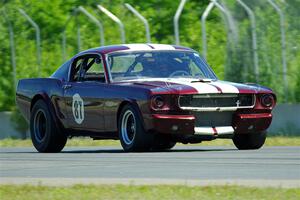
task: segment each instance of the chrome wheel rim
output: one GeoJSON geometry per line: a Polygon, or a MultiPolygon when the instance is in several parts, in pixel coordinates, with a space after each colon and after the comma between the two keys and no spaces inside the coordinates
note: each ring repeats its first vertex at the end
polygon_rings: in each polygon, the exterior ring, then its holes
{"type": "Polygon", "coordinates": [[[125,144],[128,145],[132,144],[133,141],[135,137],[136,131],[136,122],[135,117],[132,111],[128,110],[124,113],[122,120],[121,126],[121,130],[122,138],[125,144]]]}
{"type": "Polygon", "coordinates": [[[47,127],[46,128],[46,123],[47,121],[45,116],[46,116],[43,110],[41,109],[39,109],[36,113],[34,119],[34,133],[35,137],[38,142],[42,142],[45,139],[47,127]]]}

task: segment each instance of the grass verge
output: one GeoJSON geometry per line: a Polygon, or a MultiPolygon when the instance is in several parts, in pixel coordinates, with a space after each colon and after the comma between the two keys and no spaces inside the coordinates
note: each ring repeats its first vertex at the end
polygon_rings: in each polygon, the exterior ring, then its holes
{"type": "Polygon", "coordinates": [[[248,200],[254,200],[258,199],[271,200],[281,199],[288,200],[298,199],[300,195],[300,189],[268,188],[259,188],[235,186],[210,186],[206,187],[170,186],[166,185],[156,186],[137,186],[115,185],[76,185],[68,187],[30,186],[32,185],[0,185],[0,194],[1,200],[8,200],[12,199],[17,200],[41,200],[39,199],[48,200],[58,200],[65,199],[63,200],[74,199],[78,200],[93,199],[108,199],[112,200],[114,199],[123,200],[131,199],[129,200],[138,199],[150,200],[163,199],[170,199],[174,200],[179,199],[187,199],[191,200],[195,199],[208,200],[239,199],[248,200]]]}
{"type": "MultiPolygon", "coordinates": [[[[89,138],[72,138],[74,139],[69,139],[67,143],[67,146],[75,146],[73,147],[80,146],[119,146],[120,144],[121,143],[117,140],[93,140],[89,138]]],[[[266,142],[265,145],[268,146],[300,146],[300,137],[293,137],[279,136],[275,136],[273,137],[268,137],[266,142]]],[[[30,139],[23,140],[19,139],[2,139],[4,140],[0,140],[0,147],[32,147],[32,144],[30,139]]],[[[203,142],[199,144],[192,144],[195,145],[206,146],[210,145],[215,146],[232,146],[233,144],[231,140],[229,139],[218,139],[211,141],[203,142]]]]}

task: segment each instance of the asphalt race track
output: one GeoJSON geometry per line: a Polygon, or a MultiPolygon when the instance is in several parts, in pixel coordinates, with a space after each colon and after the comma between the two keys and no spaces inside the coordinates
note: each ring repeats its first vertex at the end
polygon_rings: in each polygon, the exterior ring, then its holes
{"type": "Polygon", "coordinates": [[[89,183],[100,182],[111,182],[121,183],[126,180],[132,183],[132,181],[155,183],[157,182],[162,183],[176,182],[197,184],[197,181],[232,183],[231,182],[267,186],[272,185],[287,187],[300,187],[300,147],[265,147],[259,150],[243,151],[239,151],[232,147],[208,146],[178,146],[172,150],[165,152],[137,153],[124,153],[120,147],[78,147],[74,148],[68,147],[61,153],[50,154],[38,153],[32,148],[0,148],[0,183],[29,182],[35,180],[53,180],[55,184],[58,182],[63,183],[64,179],[72,182],[78,180],[89,183]]]}

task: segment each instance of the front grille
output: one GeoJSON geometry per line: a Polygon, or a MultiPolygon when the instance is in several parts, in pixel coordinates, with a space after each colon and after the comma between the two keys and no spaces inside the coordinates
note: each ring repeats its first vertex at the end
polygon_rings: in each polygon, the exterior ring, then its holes
{"type": "Polygon", "coordinates": [[[192,113],[195,117],[195,127],[210,127],[227,126],[231,126],[232,124],[232,122],[233,112],[218,112],[214,111],[216,112],[192,112],[192,113]]]}
{"type": "Polygon", "coordinates": [[[253,94],[200,94],[198,95],[186,95],[180,96],[179,101],[179,103],[180,107],[184,109],[195,108],[201,109],[202,108],[242,108],[253,107],[254,105],[255,98],[253,94]]]}

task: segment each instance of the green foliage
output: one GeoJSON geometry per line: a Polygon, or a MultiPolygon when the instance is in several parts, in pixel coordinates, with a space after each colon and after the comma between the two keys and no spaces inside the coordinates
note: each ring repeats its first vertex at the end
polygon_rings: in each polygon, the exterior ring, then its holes
{"type": "MultiPolygon", "coordinates": [[[[229,200],[233,199],[254,200],[265,199],[263,200],[281,199],[290,200],[299,198],[300,193],[299,188],[252,187],[232,186],[201,186],[175,185],[135,185],[134,181],[129,185],[84,185],[58,186],[45,186],[43,183],[35,185],[0,185],[0,194],[3,200],[13,199],[18,200],[28,199],[35,200],[43,199],[48,200],[75,199],[79,200],[92,199],[98,200],[103,199],[111,199],[124,200],[131,199],[135,200],[139,199],[148,200],[164,199],[168,200],[171,199],[176,200],[185,199],[196,200],[200,199],[205,200],[229,200]]],[[[62,177],[60,185],[64,185],[64,180],[62,177]]]]}
{"type": "MultiPolygon", "coordinates": [[[[149,21],[152,43],[174,43],[174,36],[173,17],[180,1],[166,0],[149,0],[145,1],[131,0],[103,0],[99,2],[94,0],[56,0],[46,1],[18,0],[1,0],[0,8],[5,8],[14,27],[17,61],[17,79],[37,76],[37,69],[35,32],[27,21],[23,19],[16,8],[23,8],[41,28],[42,50],[42,77],[50,76],[63,62],[62,57],[62,32],[69,16],[73,9],[81,5],[99,19],[103,24],[105,36],[105,44],[116,44],[121,43],[119,31],[119,27],[106,16],[97,10],[96,5],[99,3],[111,11],[123,21],[126,29],[126,43],[141,43],[146,42],[144,26],[136,17],[122,5],[126,2],[134,6],[149,21]]],[[[289,102],[299,102],[300,86],[299,74],[300,62],[300,24],[299,15],[300,0],[275,1],[284,10],[286,22],[287,56],[289,90],[283,92],[283,88],[279,17],[272,7],[264,1],[258,0],[244,1],[254,10],[257,24],[258,50],[260,73],[259,83],[274,89],[280,102],[284,100],[284,95],[288,92],[289,102]]],[[[233,33],[226,34],[228,29],[225,25],[225,18],[219,10],[214,8],[208,17],[206,25],[208,46],[208,53],[207,60],[220,79],[241,82],[255,82],[253,57],[250,23],[246,12],[233,0],[218,0],[229,9],[235,24],[234,28],[237,33],[238,37],[233,37],[233,33]]],[[[12,110],[15,105],[14,101],[15,95],[12,72],[8,28],[1,12],[0,24],[0,111],[12,110]]],[[[180,18],[180,38],[181,44],[202,52],[201,29],[200,18],[210,0],[188,0],[180,18]]],[[[77,19],[73,18],[66,28],[67,38],[67,57],[69,58],[80,50],[100,46],[98,28],[83,15],[79,14],[77,19]],[[81,49],[77,47],[77,26],[80,26],[81,49]]]]}

